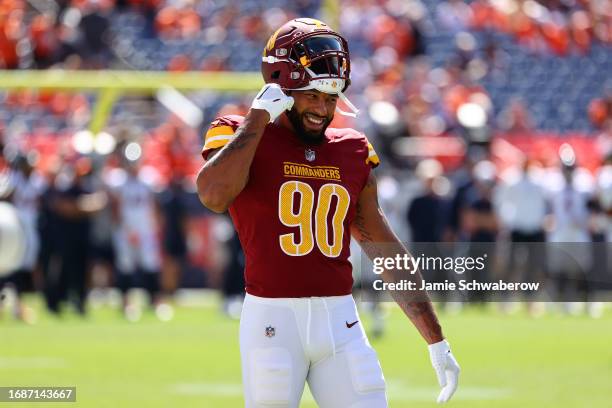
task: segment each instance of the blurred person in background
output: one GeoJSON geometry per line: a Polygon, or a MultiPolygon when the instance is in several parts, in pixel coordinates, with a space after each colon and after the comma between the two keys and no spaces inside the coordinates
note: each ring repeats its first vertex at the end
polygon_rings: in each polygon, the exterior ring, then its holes
{"type": "Polygon", "coordinates": [[[0,174],[4,173],[7,169],[8,168],[8,164],[6,160],[4,151],[5,149],[5,139],[4,141],[5,136],[4,134],[5,132],[4,125],[3,121],[0,120],[0,174]]]}
{"type": "Polygon", "coordinates": [[[54,314],[59,314],[60,295],[58,286],[60,259],[61,261],[59,250],[62,231],[59,228],[60,225],[57,213],[54,208],[55,201],[59,193],[58,178],[61,171],[60,159],[50,166],[46,174],[46,186],[41,195],[40,204],[40,208],[37,227],[41,238],[41,244],[39,258],[43,282],[43,293],[46,305],[48,311],[54,314]]]}
{"type": "MultiPolygon", "coordinates": [[[[592,221],[592,239],[595,243],[593,257],[593,279],[596,283],[593,290],[608,290],[612,289],[612,251],[609,244],[612,242],[612,154],[609,154],[605,160],[597,175],[597,180],[596,201],[599,208],[598,212],[592,221]]],[[[601,317],[602,312],[601,303],[595,302],[589,309],[589,314],[593,317],[601,317]]]]}
{"type": "Polygon", "coordinates": [[[47,263],[46,283],[45,281],[48,309],[55,314],[60,314],[62,303],[66,301],[74,305],[76,312],[85,317],[86,311],[87,279],[88,263],[91,250],[91,216],[106,206],[108,201],[105,192],[93,192],[91,186],[91,161],[87,158],[81,157],[65,163],[55,179],[55,186],[47,192],[45,199],[50,199],[47,218],[48,225],[42,231],[52,233],[51,237],[43,235],[45,240],[52,239],[51,247],[46,250],[47,263]]]}
{"type": "Polygon", "coordinates": [[[60,45],[57,26],[56,15],[52,13],[40,14],[34,17],[29,28],[29,38],[32,48],[32,58],[35,67],[39,69],[46,69],[52,66],[58,56],[60,45]]]}
{"type": "MultiPolygon", "coordinates": [[[[590,253],[592,261],[590,270],[587,273],[587,302],[586,306],[588,315],[594,318],[600,318],[603,314],[603,303],[599,302],[598,296],[602,289],[607,289],[606,285],[612,281],[607,268],[608,264],[608,249],[606,243],[608,228],[608,217],[604,208],[601,173],[600,171],[598,184],[595,192],[588,201],[587,206],[589,214],[589,226],[590,238],[592,243],[590,253]]],[[[611,175],[604,175],[604,178],[611,175]]],[[[602,168],[604,173],[606,169],[602,168]]]]}
{"type": "Polygon", "coordinates": [[[225,266],[223,274],[222,292],[224,299],[223,306],[223,310],[230,318],[239,318],[245,293],[245,281],[244,276],[245,260],[245,256],[237,233],[234,231],[226,245],[229,252],[229,261],[225,266]]]}
{"type": "Polygon", "coordinates": [[[500,130],[510,133],[526,134],[534,130],[533,120],[524,101],[519,98],[513,98],[505,109],[499,114],[498,122],[498,126],[500,130]]]}
{"type": "Polygon", "coordinates": [[[499,193],[496,198],[496,211],[504,228],[510,234],[509,239],[511,247],[504,280],[517,282],[540,281],[545,277],[545,245],[546,237],[544,228],[546,218],[549,208],[546,193],[542,187],[534,181],[530,172],[532,165],[528,160],[524,160],[517,179],[506,186],[500,186],[499,193]]]}
{"type": "Polygon", "coordinates": [[[18,7],[18,4],[14,4],[8,3],[5,10],[0,7],[0,69],[18,69],[20,66],[20,58],[18,48],[19,41],[24,35],[24,19],[25,15],[23,7],[18,7]]]}
{"type": "Polygon", "coordinates": [[[606,216],[605,219],[606,221],[605,242],[612,242],[612,151],[606,158],[597,175],[598,199],[603,212],[606,216]]]}
{"type": "MultiPolygon", "coordinates": [[[[90,256],[91,270],[91,287],[97,289],[106,289],[111,287],[113,281],[115,268],[115,252],[113,246],[113,212],[109,201],[100,211],[92,214],[91,225],[91,252],[90,256]]],[[[103,165],[102,168],[97,168],[91,178],[91,185],[92,191],[103,192],[109,196],[108,185],[105,178],[107,169],[103,165]]]]}
{"type": "MultiPolygon", "coordinates": [[[[417,164],[416,175],[421,183],[423,191],[410,203],[406,216],[411,232],[411,248],[415,254],[436,257],[442,256],[443,249],[435,244],[443,241],[443,234],[447,224],[449,208],[449,202],[440,192],[440,183],[443,183],[443,167],[436,159],[426,159],[417,164]]],[[[433,282],[442,282],[448,277],[444,271],[437,268],[426,270],[427,280],[433,282]]],[[[444,303],[449,293],[445,291],[435,292],[438,299],[444,303]]]]}
{"type": "Polygon", "coordinates": [[[10,276],[0,280],[0,291],[3,284],[11,287],[17,294],[13,312],[16,318],[29,322],[33,321],[32,312],[20,303],[20,294],[34,288],[34,272],[37,267],[40,247],[40,238],[37,226],[40,207],[40,199],[45,187],[44,179],[35,169],[35,157],[31,154],[27,155],[19,154],[13,161],[13,169],[9,177],[10,193],[7,199],[15,206],[20,222],[24,229],[26,240],[26,252],[21,266],[10,276]]]}
{"type": "Polygon", "coordinates": [[[435,184],[443,174],[443,169],[441,164],[435,159],[428,159],[420,162],[417,166],[416,171],[416,175],[422,183],[423,191],[421,194],[414,198],[408,208],[406,216],[410,228],[412,241],[418,243],[434,243],[443,241],[443,234],[447,219],[448,204],[435,188],[435,184]]]}
{"type": "Polygon", "coordinates": [[[164,254],[162,273],[161,286],[162,290],[166,296],[172,296],[179,285],[186,260],[187,252],[187,210],[184,203],[186,193],[183,186],[184,178],[178,174],[173,175],[167,187],[161,194],[159,198],[162,215],[163,246],[164,254]]]}
{"type": "MultiPolygon", "coordinates": [[[[468,242],[470,243],[468,252],[470,257],[475,258],[482,257],[486,258],[485,267],[481,269],[476,268],[471,271],[469,278],[482,282],[488,282],[491,278],[491,264],[494,259],[494,245],[496,241],[499,228],[499,222],[494,209],[494,196],[497,175],[495,165],[486,159],[476,164],[473,169],[474,187],[461,214],[462,229],[467,233],[468,242]]],[[[467,294],[469,300],[481,303],[487,301],[487,293],[483,291],[471,291],[467,294]]]]}
{"type": "Polygon", "coordinates": [[[564,310],[571,313],[576,312],[577,302],[586,302],[588,298],[588,274],[592,266],[591,239],[589,225],[588,197],[584,192],[577,189],[575,183],[576,161],[575,153],[569,145],[565,144],[560,148],[560,168],[563,178],[562,188],[552,193],[551,202],[552,214],[552,223],[548,233],[548,241],[552,244],[548,248],[552,250],[549,259],[549,270],[556,287],[555,300],[566,302],[564,310]]]}
{"type": "Polygon", "coordinates": [[[603,97],[595,98],[589,103],[588,110],[589,119],[595,128],[605,131],[612,132],[612,90],[609,90],[603,97]]]}
{"type": "Polygon", "coordinates": [[[111,39],[109,34],[111,8],[113,5],[111,1],[99,0],[86,0],[79,3],[80,20],[78,26],[81,38],[80,53],[86,63],[88,68],[95,69],[99,69],[108,66],[108,61],[111,57],[110,43],[111,39]]]}
{"type": "Polygon", "coordinates": [[[141,311],[137,304],[132,304],[129,294],[132,288],[144,288],[148,294],[150,304],[157,312],[161,312],[160,270],[161,266],[160,252],[161,248],[157,236],[159,224],[159,209],[151,186],[143,180],[140,170],[139,157],[122,157],[121,167],[115,170],[110,177],[111,200],[115,228],[113,240],[116,257],[117,277],[117,285],[123,295],[123,313],[128,320],[135,321],[140,319],[141,311]]]}
{"type": "Polygon", "coordinates": [[[444,235],[446,240],[451,241],[466,241],[469,237],[465,230],[462,218],[462,214],[468,205],[478,196],[474,176],[474,166],[486,156],[486,152],[479,147],[470,147],[463,162],[461,167],[452,175],[452,179],[455,190],[451,203],[448,225],[444,235]]]}

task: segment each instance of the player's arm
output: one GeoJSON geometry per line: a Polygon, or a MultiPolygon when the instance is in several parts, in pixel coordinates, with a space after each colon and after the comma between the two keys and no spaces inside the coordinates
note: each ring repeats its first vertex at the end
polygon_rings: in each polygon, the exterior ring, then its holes
{"type": "Polygon", "coordinates": [[[291,108],[294,99],[284,94],[279,86],[275,84],[266,84],[256,97],[242,124],[236,131],[233,139],[209,158],[200,170],[197,179],[198,194],[201,201],[207,208],[219,213],[225,212],[235,198],[244,188],[248,181],[249,170],[256,150],[267,124],[273,121],[286,110],[291,108]]]}
{"type": "MultiPolygon", "coordinates": [[[[377,193],[377,184],[374,175],[370,174],[367,183],[360,195],[357,207],[357,213],[351,227],[351,234],[358,242],[363,250],[370,259],[377,257],[395,258],[397,254],[409,253],[392,230],[378,202],[377,193]]],[[[393,291],[394,299],[416,327],[428,344],[438,343],[444,339],[443,333],[426,291],[393,291]]],[[[404,270],[385,270],[382,275],[384,282],[398,282],[405,279],[415,281],[417,289],[421,287],[421,275],[417,270],[413,275],[404,270]]]]}
{"type": "MultiPolygon", "coordinates": [[[[457,387],[460,368],[450,350],[450,346],[444,338],[441,328],[426,291],[392,291],[392,295],[402,310],[409,318],[429,345],[430,358],[442,389],[438,397],[437,402],[446,402],[451,398],[457,387]]],[[[377,184],[374,175],[370,174],[366,185],[360,194],[357,205],[357,213],[351,227],[351,234],[359,243],[361,247],[370,259],[381,257],[395,258],[397,254],[402,255],[409,253],[392,230],[378,202],[377,191],[377,184]]],[[[385,270],[382,275],[384,282],[398,282],[404,279],[415,282],[417,289],[421,287],[422,278],[418,270],[413,274],[403,270],[385,270]]]]}

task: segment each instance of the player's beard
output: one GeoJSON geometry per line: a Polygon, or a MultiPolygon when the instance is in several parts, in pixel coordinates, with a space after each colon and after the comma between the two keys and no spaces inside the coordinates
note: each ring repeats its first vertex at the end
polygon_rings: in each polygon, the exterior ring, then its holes
{"type": "Polygon", "coordinates": [[[333,120],[333,116],[326,118],[322,128],[320,131],[310,131],[305,128],[304,123],[306,111],[300,114],[295,108],[293,108],[287,112],[287,116],[291,123],[297,136],[306,144],[317,144],[321,143],[324,139],[325,131],[332,121],[333,120]]]}

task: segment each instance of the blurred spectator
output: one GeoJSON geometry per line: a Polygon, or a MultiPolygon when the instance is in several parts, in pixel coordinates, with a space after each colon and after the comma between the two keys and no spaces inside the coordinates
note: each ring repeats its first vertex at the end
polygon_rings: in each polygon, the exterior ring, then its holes
{"type": "Polygon", "coordinates": [[[33,52],[33,57],[36,68],[43,69],[48,68],[54,63],[59,51],[59,40],[55,26],[56,22],[54,16],[47,14],[41,14],[34,17],[30,27],[30,40],[32,44],[33,52]]]}
{"type": "Polygon", "coordinates": [[[442,236],[446,222],[447,203],[435,188],[435,183],[440,181],[442,174],[442,166],[436,160],[428,159],[419,163],[416,170],[416,175],[422,183],[424,191],[411,202],[407,214],[407,218],[410,228],[412,241],[419,243],[432,243],[442,241],[442,236]]]}
{"type": "Polygon", "coordinates": [[[178,175],[174,175],[166,189],[162,193],[160,197],[160,205],[163,215],[162,219],[163,229],[163,247],[165,256],[162,271],[162,289],[166,295],[172,295],[179,285],[183,270],[185,265],[187,253],[187,242],[186,238],[187,222],[187,214],[184,199],[185,201],[184,179],[178,175]]]}
{"type": "Polygon", "coordinates": [[[486,73],[497,81],[502,82],[505,78],[506,72],[508,68],[510,56],[492,39],[486,42],[483,52],[483,61],[486,67],[486,73]]]}
{"type": "Polygon", "coordinates": [[[229,316],[236,319],[240,317],[240,313],[245,290],[244,272],[245,264],[245,257],[237,233],[232,233],[231,237],[227,243],[227,248],[229,252],[229,261],[225,267],[223,274],[222,291],[224,299],[223,306],[224,312],[229,316]]]}
{"type": "Polygon", "coordinates": [[[577,1],[569,3],[553,1],[547,2],[510,0],[506,2],[498,2],[490,0],[475,0],[470,5],[472,12],[471,27],[478,30],[495,30],[513,34],[519,43],[523,44],[535,51],[542,52],[542,46],[557,55],[563,56],[574,50],[583,53],[587,52],[595,39],[607,44],[611,42],[609,18],[611,14],[607,0],[598,0],[585,2],[577,1]]]}
{"type": "Polygon", "coordinates": [[[20,267],[9,276],[0,280],[0,288],[4,285],[11,285],[17,294],[14,311],[14,315],[19,319],[30,323],[32,318],[20,302],[20,294],[34,288],[34,273],[37,266],[40,246],[40,238],[37,227],[39,210],[40,198],[45,187],[44,180],[35,170],[35,160],[32,154],[28,157],[19,154],[13,161],[13,170],[9,176],[10,192],[7,198],[15,207],[20,222],[24,229],[26,242],[26,251],[20,267]]]}
{"type": "Polygon", "coordinates": [[[587,199],[582,191],[577,190],[574,184],[574,176],[576,167],[574,163],[569,160],[562,163],[561,168],[564,181],[563,186],[559,191],[553,194],[552,203],[552,212],[554,219],[554,223],[549,236],[551,242],[589,242],[587,203],[587,199]]]}
{"type": "Polygon", "coordinates": [[[91,68],[98,69],[105,67],[110,56],[110,40],[109,36],[110,20],[110,11],[109,6],[110,2],[106,2],[98,0],[85,0],[82,5],[79,11],[81,15],[78,27],[82,35],[81,54],[91,68]]]}
{"type": "Polygon", "coordinates": [[[589,117],[591,121],[596,128],[605,130],[612,131],[612,92],[608,92],[606,96],[592,100],[589,105],[588,108],[589,117]]]}
{"type": "Polygon", "coordinates": [[[588,197],[574,186],[574,178],[576,166],[575,154],[568,144],[561,147],[561,170],[564,182],[562,187],[553,193],[551,201],[553,222],[548,235],[548,240],[551,244],[549,250],[549,269],[556,283],[557,296],[567,302],[574,301],[586,301],[588,294],[587,275],[591,269],[592,261],[591,247],[585,244],[591,241],[589,226],[588,197]]]}
{"type": "Polygon", "coordinates": [[[473,170],[474,176],[474,184],[469,198],[461,216],[463,228],[467,233],[470,242],[495,242],[499,226],[498,220],[493,208],[493,195],[496,184],[496,172],[494,164],[489,161],[481,161],[475,165],[473,170]]]}
{"type": "Polygon", "coordinates": [[[167,70],[173,72],[184,72],[188,71],[192,69],[192,64],[191,59],[187,56],[183,54],[180,54],[173,57],[168,64],[167,70]]]}
{"type": "Polygon", "coordinates": [[[20,56],[18,50],[18,44],[24,35],[24,13],[23,9],[15,4],[11,4],[2,11],[7,13],[0,14],[0,68],[5,69],[17,69],[20,65],[20,56]]]}
{"type": "Polygon", "coordinates": [[[201,21],[200,17],[195,10],[192,5],[187,4],[178,8],[171,5],[164,6],[158,13],[156,19],[156,28],[159,36],[166,40],[183,39],[195,37],[201,31],[201,21]]]}
{"type": "Polygon", "coordinates": [[[73,304],[79,314],[86,315],[87,265],[91,247],[90,237],[91,215],[103,209],[107,202],[105,194],[92,192],[89,183],[88,177],[91,173],[91,163],[86,158],[81,158],[72,163],[67,163],[56,178],[56,184],[50,195],[51,204],[53,236],[57,241],[52,243],[50,256],[48,260],[46,279],[47,291],[47,304],[52,313],[61,313],[61,302],[68,301],[73,304]]]}
{"type": "MultiPolygon", "coordinates": [[[[443,176],[443,169],[440,163],[433,159],[427,159],[422,161],[417,165],[416,174],[422,185],[423,191],[410,203],[407,213],[407,219],[411,233],[411,250],[416,254],[428,257],[443,257],[443,248],[435,244],[444,241],[443,235],[448,217],[449,204],[443,195],[444,191],[443,183],[448,182],[443,176]]],[[[426,279],[431,282],[442,282],[449,277],[445,271],[436,266],[427,269],[426,279]]],[[[450,295],[445,291],[435,292],[437,300],[444,300],[450,295]]]]}
{"type": "Polygon", "coordinates": [[[599,204],[605,217],[605,242],[612,242],[612,154],[609,154],[602,166],[599,170],[597,176],[597,196],[599,204]]]}
{"type": "Polygon", "coordinates": [[[544,191],[541,186],[535,183],[530,174],[531,165],[529,161],[525,161],[519,175],[517,180],[504,187],[502,186],[496,199],[499,215],[504,226],[510,231],[512,242],[545,242],[544,227],[544,223],[548,208],[546,196],[544,191]]]}
{"type": "MultiPolygon", "coordinates": [[[[109,202],[101,210],[92,215],[91,222],[91,249],[90,253],[91,273],[91,286],[94,288],[107,288],[112,286],[115,269],[115,253],[112,240],[113,236],[113,226],[112,209],[109,202]]],[[[106,177],[105,169],[98,169],[91,177],[90,184],[93,191],[103,192],[109,196],[108,185],[105,183],[106,177]]]]}
{"type": "Polygon", "coordinates": [[[519,133],[526,134],[534,129],[532,118],[524,102],[518,98],[513,98],[508,105],[499,115],[498,124],[499,129],[508,133],[519,133]]]}
{"type": "Polygon", "coordinates": [[[436,10],[437,18],[443,28],[453,32],[457,32],[465,30],[470,23],[473,17],[473,12],[469,5],[460,0],[452,0],[448,1],[443,1],[438,3],[436,10]]]}
{"type": "Polygon", "coordinates": [[[468,237],[462,221],[462,215],[470,203],[474,201],[477,196],[474,175],[474,167],[477,163],[485,158],[485,153],[480,147],[472,147],[467,153],[462,167],[457,170],[452,178],[455,191],[451,204],[449,220],[445,236],[447,241],[465,241],[468,237]]]}
{"type": "Polygon", "coordinates": [[[525,160],[517,180],[511,181],[508,185],[500,187],[495,197],[495,207],[501,223],[510,235],[511,246],[505,279],[509,281],[540,281],[545,275],[545,248],[543,244],[546,240],[544,227],[548,208],[547,198],[544,189],[534,181],[530,171],[532,167],[530,162],[525,160]]]}
{"type": "MultiPolygon", "coordinates": [[[[473,169],[474,185],[471,197],[468,198],[467,205],[461,214],[462,225],[470,243],[468,255],[474,259],[481,258],[490,260],[484,262],[484,267],[480,269],[476,268],[471,271],[469,277],[480,282],[488,282],[491,278],[491,259],[495,259],[495,248],[494,244],[497,240],[497,235],[499,228],[499,223],[494,208],[494,192],[496,185],[496,170],[494,164],[487,160],[483,160],[476,164],[473,169]]],[[[489,294],[485,291],[468,292],[468,299],[477,302],[483,302],[487,300],[489,294]]]]}
{"type": "Polygon", "coordinates": [[[5,146],[4,137],[4,132],[3,123],[0,122],[0,173],[6,170],[7,166],[7,165],[4,153],[5,146]]]}

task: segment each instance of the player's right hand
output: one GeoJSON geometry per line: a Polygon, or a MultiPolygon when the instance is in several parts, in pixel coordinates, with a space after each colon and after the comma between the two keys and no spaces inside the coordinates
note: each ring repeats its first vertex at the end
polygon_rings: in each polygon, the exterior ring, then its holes
{"type": "Polygon", "coordinates": [[[429,345],[430,356],[432,365],[437,375],[439,383],[442,389],[437,399],[437,403],[445,403],[450,399],[456,390],[458,385],[458,379],[460,371],[460,367],[451,352],[449,343],[445,340],[440,341],[440,342],[429,345]]]}
{"type": "Polygon", "coordinates": [[[286,95],[278,84],[269,83],[264,85],[253,101],[250,109],[258,109],[267,111],[270,116],[270,122],[272,122],[286,110],[290,110],[294,103],[294,99],[291,97],[286,95]]]}

